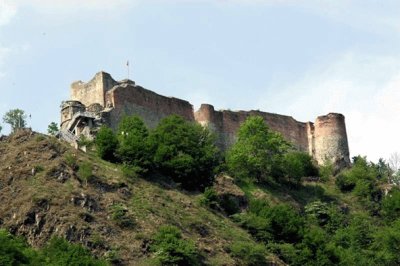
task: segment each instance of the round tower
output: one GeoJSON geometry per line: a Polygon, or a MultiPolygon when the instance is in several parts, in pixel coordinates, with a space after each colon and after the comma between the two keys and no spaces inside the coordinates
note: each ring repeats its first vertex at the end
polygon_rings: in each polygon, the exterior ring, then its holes
{"type": "Polygon", "coordinates": [[[63,101],[61,105],[61,118],[60,129],[66,129],[70,121],[76,112],[84,112],[86,108],[85,107],[81,102],[77,101],[63,101]]]}
{"type": "Polygon", "coordinates": [[[342,169],[350,164],[349,151],[346,129],[345,122],[345,118],[342,114],[334,113],[329,113],[328,115],[322,116],[317,117],[316,121],[314,125],[314,157],[320,165],[324,164],[325,162],[329,161],[334,164],[337,169],[342,169]]]}

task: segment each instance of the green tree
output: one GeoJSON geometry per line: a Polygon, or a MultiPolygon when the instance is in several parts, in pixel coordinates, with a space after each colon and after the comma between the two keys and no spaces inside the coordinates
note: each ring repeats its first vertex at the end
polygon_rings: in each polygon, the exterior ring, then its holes
{"type": "Polygon", "coordinates": [[[49,135],[54,136],[59,132],[58,124],[54,122],[51,122],[48,126],[48,127],[47,131],[49,135]]]}
{"type": "Polygon", "coordinates": [[[118,128],[118,139],[119,145],[116,152],[119,159],[124,163],[134,166],[143,171],[147,170],[151,163],[151,156],[148,144],[148,137],[149,133],[147,128],[142,119],[137,116],[125,116],[121,121],[118,128]]]}
{"type": "Polygon", "coordinates": [[[238,133],[238,140],[228,152],[226,160],[229,170],[236,178],[243,179],[247,179],[249,178],[259,182],[266,182],[270,176],[279,176],[280,168],[284,154],[289,148],[289,143],[285,141],[281,134],[271,131],[261,116],[251,116],[241,126],[238,133]]]}
{"type": "Polygon", "coordinates": [[[219,161],[219,152],[214,143],[214,138],[207,129],[198,124],[192,123],[185,120],[181,117],[174,115],[165,118],[161,121],[155,130],[150,134],[150,143],[154,156],[154,163],[157,169],[163,173],[171,177],[176,182],[181,183],[184,188],[189,189],[202,189],[212,183],[213,177],[213,171],[219,161]]]}
{"type": "Polygon", "coordinates": [[[2,126],[0,124],[0,134],[2,130],[2,126]]]}
{"type": "Polygon", "coordinates": [[[18,129],[26,127],[26,115],[24,111],[20,109],[13,109],[9,111],[3,116],[3,122],[11,125],[12,132],[14,132],[18,129]]]}
{"type": "Polygon", "coordinates": [[[118,145],[118,141],[116,136],[110,127],[102,126],[96,135],[95,141],[96,149],[97,153],[99,157],[105,160],[111,161],[115,161],[115,153],[117,149],[118,145]]]}

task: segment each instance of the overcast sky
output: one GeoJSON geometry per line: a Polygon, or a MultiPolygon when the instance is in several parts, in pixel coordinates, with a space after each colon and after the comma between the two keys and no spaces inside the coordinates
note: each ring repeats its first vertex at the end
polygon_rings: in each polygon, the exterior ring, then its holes
{"type": "MultiPolygon", "coordinates": [[[[202,103],[211,103],[218,109],[246,110],[255,109],[289,115],[300,121],[314,121],[317,116],[333,112],[343,113],[346,118],[351,156],[359,154],[367,155],[369,159],[387,158],[392,153],[400,150],[400,1],[394,0],[216,0],[0,0],[0,116],[12,108],[21,108],[33,116],[28,122],[34,130],[45,132],[49,123],[53,121],[59,122],[59,104],[69,98],[69,85],[76,80],[89,81],[97,71],[105,70],[118,80],[127,78],[126,61],[130,61],[132,78],[136,83],[161,94],[185,99],[194,104],[195,110],[202,103]]],[[[3,134],[10,130],[3,124],[3,134]]]]}

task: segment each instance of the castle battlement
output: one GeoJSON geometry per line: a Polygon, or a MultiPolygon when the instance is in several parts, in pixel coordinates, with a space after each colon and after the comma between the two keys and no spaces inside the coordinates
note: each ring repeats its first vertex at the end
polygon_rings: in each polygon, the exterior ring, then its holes
{"type": "Polygon", "coordinates": [[[316,118],[315,123],[309,122],[300,122],[289,116],[259,111],[242,111],[216,110],[211,104],[202,104],[199,110],[194,112],[192,104],[187,101],[176,98],[163,96],[137,85],[130,80],[115,81],[107,72],[98,72],[92,80],[86,83],[81,81],[74,82],[71,86],[71,97],[70,101],[63,102],[61,109],[61,129],[69,132],[78,137],[83,134],[90,138],[94,136],[100,125],[105,124],[116,130],[119,122],[124,115],[139,115],[150,128],[155,127],[163,117],[174,114],[180,115],[189,121],[194,121],[208,127],[217,134],[217,145],[224,150],[228,149],[237,139],[237,132],[240,126],[249,116],[255,115],[262,116],[271,129],[280,133],[300,151],[308,152],[319,164],[323,164],[328,159],[341,168],[350,164],[349,152],[345,122],[343,114],[331,113],[316,118]]]}

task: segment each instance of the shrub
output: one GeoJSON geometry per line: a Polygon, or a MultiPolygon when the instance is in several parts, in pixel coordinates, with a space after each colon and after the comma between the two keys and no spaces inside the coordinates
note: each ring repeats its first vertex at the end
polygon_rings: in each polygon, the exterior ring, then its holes
{"type": "Polygon", "coordinates": [[[143,168],[139,168],[141,167],[125,164],[123,164],[121,169],[123,174],[125,177],[130,179],[131,180],[135,179],[140,173],[143,173],[143,168]]]}
{"type": "Polygon", "coordinates": [[[185,120],[181,117],[174,115],[165,118],[160,122],[155,130],[151,134],[149,139],[156,168],[164,174],[169,176],[176,182],[181,184],[185,189],[194,190],[200,190],[212,184],[214,169],[219,161],[219,154],[218,150],[214,144],[214,138],[207,129],[198,124],[192,123],[185,120]]]}
{"type": "Polygon", "coordinates": [[[321,178],[322,181],[328,181],[334,174],[334,164],[329,160],[325,160],[323,164],[319,166],[319,174],[321,178]]]}
{"type": "Polygon", "coordinates": [[[26,242],[19,238],[13,236],[5,230],[1,229],[0,232],[0,265],[10,266],[15,265],[31,265],[29,264],[35,265],[33,262],[37,260],[37,265],[40,265],[40,261],[39,254],[27,246],[26,242]]]}
{"type": "Polygon", "coordinates": [[[382,201],[382,213],[385,218],[391,221],[400,218],[400,189],[398,188],[392,188],[392,189],[385,197],[382,201]]]}
{"type": "Polygon", "coordinates": [[[156,235],[153,237],[151,247],[150,245],[150,250],[155,253],[155,259],[163,265],[200,265],[199,255],[194,245],[191,241],[184,240],[179,229],[173,226],[161,226],[156,235]]]}
{"type": "Polygon", "coordinates": [[[263,245],[246,242],[234,242],[230,247],[230,252],[233,257],[238,259],[240,261],[240,265],[257,266],[267,265],[266,257],[266,250],[264,246],[263,245]]]}
{"type": "Polygon", "coordinates": [[[336,186],[343,192],[349,192],[353,190],[355,188],[357,180],[348,172],[349,170],[346,171],[338,175],[335,182],[336,186]]]}
{"type": "Polygon", "coordinates": [[[280,134],[270,130],[261,116],[251,116],[240,127],[238,134],[238,140],[231,148],[228,152],[226,159],[229,170],[231,174],[240,180],[250,179],[259,182],[264,182],[268,181],[270,176],[276,177],[280,175],[280,171],[276,171],[276,167],[281,165],[283,154],[288,150],[289,145],[280,134]]]}
{"type": "Polygon", "coordinates": [[[115,153],[118,146],[118,142],[117,138],[111,128],[105,127],[107,126],[102,126],[96,135],[95,143],[96,147],[96,150],[99,157],[105,160],[111,161],[115,161],[115,153]]]}
{"type": "Polygon", "coordinates": [[[44,171],[44,167],[41,165],[35,165],[34,168],[36,173],[38,173],[44,171]]]}
{"type": "Polygon", "coordinates": [[[312,161],[312,157],[306,153],[300,152],[289,152],[284,155],[283,164],[282,166],[284,174],[294,183],[299,183],[302,177],[309,176],[313,176],[317,174],[317,170],[312,161]]]}
{"type": "Polygon", "coordinates": [[[272,207],[268,213],[268,218],[270,221],[270,227],[269,229],[274,236],[275,240],[279,241],[282,240],[286,242],[295,242],[299,241],[302,237],[302,233],[304,225],[304,222],[301,216],[290,206],[285,204],[283,204],[272,207]]]}
{"type": "Polygon", "coordinates": [[[291,243],[295,243],[301,240],[304,227],[304,220],[291,206],[284,204],[277,205],[269,208],[268,204],[264,204],[260,203],[260,200],[253,200],[250,202],[249,213],[234,216],[234,219],[250,232],[257,239],[267,243],[271,240],[279,241],[283,241],[291,243]]]}
{"type": "Polygon", "coordinates": [[[66,153],[68,154],[65,154],[64,158],[67,165],[73,169],[76,169],[77,167],[77,160],[76,155],[71,153],[66,153]]]}
{"type": "Polygon", "coordinates": [[[135,222],[133,217],[130,215],[129,214],[128,209],[124,206],[120,204],[116,204],[111,207],[112,214],[111,212],[111,218],[115,223],[121,227],[126,228],[130,228],[135,226],[135,222]]]}
{"type": "Polygon", "coordinates": [[[218,205],[218,197],[216,191],[211,187],[207,187],[204,192],[200,200],[201,205],[206,206],[212,208],[216,208],[218,205]]]}
{"type": "Polygon", "coordinates": [[[89,148],[93,146],[94,142],[93,140],[88,139],[85,135],[81,135],[78,140],[77,142],[79,147],[85,147],[89,148]]]}
{"type": "Polygon", "coordinates": [[[223,195],[222,195],[219,200],[219,204],[220,206],[227,215],[231,215],[239,212],[240,210],[240,205],[238,201],[234,196],[227,194],[223,195]]]}
{"type": "Polygon", "coordinates": [[[374,259],[375,265],[400,265],[400,256],[399,258],[400,250],[400,220],[398,220],[391,226],[385,227],[374,233],[373,238],[374,236],[374,241],[371,248],[374,252],[374,259]]]}
{"type": "Polygon", "coordinates": [[[123,163],[127,164],[143,169],[142,171],[147,170],[151,165],[151,159],[152,155],[149,149],[148,140],[149,133],[147,128],[142,119],[137,116],[124,116],[118,126],[118,137],[119,146],[116,153],[118,157],[123,163]]]}
{"type": "Polygon", "coordinates": [[[305,206],[305,213],[309,216],[315,219],[319,224],[320,225],[324,225],[328,222],[330,217],[329,214],[329,209],[326,203],[322,202],[318,200],[310,203],[305,206]]]}
{"type": "Polygon", "coordinates": [[[43,253],[46,258],[48,265],[71,266],[76,265],[74,266],[82,265],[91,266],[95,266],[106,265],[106,263],[102,261],[93,258],[88,250],[84,248],[80,245],[75,244],[71,244],[63,238],[56,238],[51,239],[49,243],[43,248],[43,253]]]}
{"type": "Polygon", "coordinates": [[[77,173],[79,178],[83,181],[85,181],[86,185],[86,187],[88,183],[93,176],[93,168],[91,164],[87,162],[84,162],[79,165],[78,173],[77,171],[77,173]]]}

